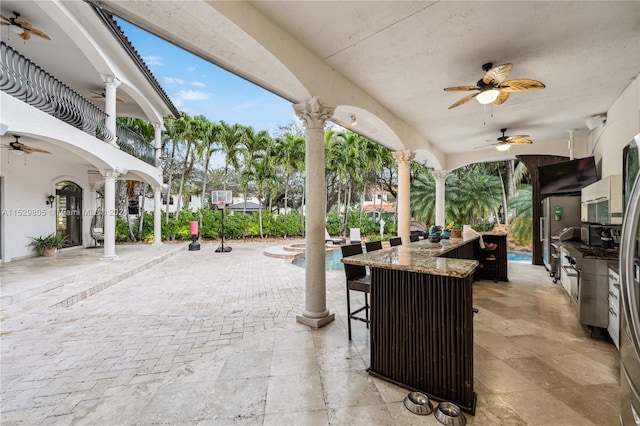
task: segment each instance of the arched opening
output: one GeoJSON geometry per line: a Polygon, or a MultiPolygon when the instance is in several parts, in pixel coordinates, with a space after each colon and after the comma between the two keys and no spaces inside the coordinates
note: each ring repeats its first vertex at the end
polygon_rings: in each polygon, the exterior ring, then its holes
{"type": "Polygon", "coordinates": [[[77,246],[82,244],[82,189],[75,183],[68,181],[63,181],[56,184],[56,204],[57,208],[56,215],[56,232],[66,237],[65,247],[77,246]]]}

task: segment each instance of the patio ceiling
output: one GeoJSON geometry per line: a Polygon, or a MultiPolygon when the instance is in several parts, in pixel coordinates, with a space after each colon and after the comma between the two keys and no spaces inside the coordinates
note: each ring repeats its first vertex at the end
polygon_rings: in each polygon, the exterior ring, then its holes
{"type": "MultiPolygon", "coordinates": [[[[576,156],[588,155],[586,118],[606,112],[631,81],[640,73],[640,2],[613,1],[599,2],[534,2],[376,1],[332,2],[325,1],[191,2],[146,0],[131,2],[107,0],[93,3],[295,103],[316,96],[335,109],[334,120],[392,149],[409,149],[418,152],[417,161],[447,170],[469,162],[511,158],[519,154],[541,154],[567,155],[568,131],[575,128],[576,156]],[[473,84],[483,76],[482,64],[514,64],[509,79],[530,78],[545,83],[545,90],[513,94],[503,105],[484,107],[474,100],[451,110],[446,109],[468,92],[444,92],[444,87],[473,84]],[[534,145],[512,146],[509,151],[499,152],[486,142],[500,136],[500,128],[508,128],[507,134],[529,134],[534,145]],[[350,126],[350,114],[358,116],[358,126],[350,126]]],[[[45,23],[34,19],[33,25],[40,28],[45,23]]]]}

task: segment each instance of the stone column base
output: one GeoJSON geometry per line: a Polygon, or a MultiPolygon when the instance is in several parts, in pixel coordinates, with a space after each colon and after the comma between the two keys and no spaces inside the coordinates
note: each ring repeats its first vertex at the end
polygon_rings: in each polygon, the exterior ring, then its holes
{"type": "Polygon", "coordinates": [[[115,261],[120,260],[119,256],[114,254],[115,255],[104,255],[99,259],[102,260],[111,261],[115,261]]]}
{"type": "Polygon", "coordinates": [[[320,328],[331,322],[335,320],[335,314],[332,313],[322,318],[310,318],[303,315],[296,315],[296,322],[315,328],[320,328]]]}

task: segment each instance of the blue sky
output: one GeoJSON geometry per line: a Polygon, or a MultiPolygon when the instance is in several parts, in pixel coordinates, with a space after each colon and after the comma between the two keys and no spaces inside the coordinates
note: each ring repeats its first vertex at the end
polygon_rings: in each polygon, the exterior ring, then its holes
{"type": "Polygon", "coordinates": [[[271,133],[277,124],[286,125],[296,120],[291,103],[194,55],[148,33],[122,20],[117,20],[123,30],[176,107],[190,115],[205,115],[209,120],[217,122],[221,120],[231,124],[237,123],[247,126],[253,126],[256,131],[265,130],[271,133]]]}

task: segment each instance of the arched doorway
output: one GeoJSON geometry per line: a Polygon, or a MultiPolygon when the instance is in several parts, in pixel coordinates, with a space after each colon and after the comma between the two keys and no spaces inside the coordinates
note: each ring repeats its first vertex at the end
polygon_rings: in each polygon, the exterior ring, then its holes
{"type": "Polygon", "coordinates": [[[74,183],[69,181],[63,181],[56,184],[56,204],[57,208],[56,217],[56,230],[58,233],[66,236],[65,247],[77,246],[82,244],[82,189],[74,183]]]}

